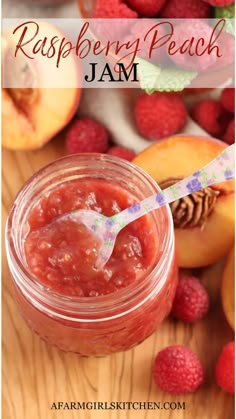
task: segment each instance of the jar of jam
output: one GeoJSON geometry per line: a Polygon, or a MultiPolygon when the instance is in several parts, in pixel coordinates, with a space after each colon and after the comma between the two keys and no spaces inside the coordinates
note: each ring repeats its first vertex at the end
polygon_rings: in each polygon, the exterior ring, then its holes
{"type": "Polygon", "coordinates": [[[97,211],[109,217],[158,191],[159,187],[149,175],[131,163],[113,156],[87,153],[65,157],[51,163],[32,176],[17,195],[8,219],[6,231],[7,257],[12,279],[15,300],[21,314],[31,329],[47,342],[65,351],[71,351],[85,356],[96,355],[104,355],[128,349],[138,344],[151,335],[170,311],[177,284],[177,269],[175,257],[174,234],[172,216],[168,206],[163,207],[135,221],[123,229],[118,235],[113,253],[110,259],[101,271],[97,271],[93,268],[97,250],[96,240],[84,227],[62,215],[75,210],[85,208],[97,211]]]}

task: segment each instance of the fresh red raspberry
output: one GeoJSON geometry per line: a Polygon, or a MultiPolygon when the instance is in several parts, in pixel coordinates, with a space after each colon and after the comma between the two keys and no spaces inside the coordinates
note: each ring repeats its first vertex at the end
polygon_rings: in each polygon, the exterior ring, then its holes
{"type": "Polygon", "coordinates": [[[133,10],[132,10],[125,4],[120,0],[97,0],[93,15],[94,18],[118,18],[116,19],[123,18],[127,19],[132,18],[138,18],[138,13],[133,10]]]}
{"type": "Polygon", "coordinates": [[[166,2],[166,0],[126,0],[129,6],[139,13],[142,17],[153,17],[157,15],[160,11],[166,2]]]}
{"type": "Polygon", "coordinates": [[[127,6],[127,4],[124,4],[122,0],[97,0],[93,15],[94,19],[90,22],[92,31],[97,38],[101,40],[103,44],[107,44],[108,41],[112,42],[113,40],[122,39],[129,29],[130,23],[130,19],[134,19],[138,18],[138,14],[127,6]],[[115,21],[111,23],[111,19],[119,19],[115,21]],[[102,18],[102,21],[98,20],[102,18]],[[123,19],[121,23],[120,19],[123,19]]]}
{"type": "Polygon", "coordinates": [[[204,0],[204,1],[212,6],[218,7],[222,7],[230,5],[234,3],[234,0],[204,0]]]}
{"type": "Polygon", "coordinates": [[[204,371],[202,363],[196,355],[190,349],[180,345],[174,345],[164,349],[157,354],[154,364],[153,375],[155,383],[161,390],[171,394],[181,394],[194,392],[204,381],[204,371]]]}
{"type": "Polygon", "coordinates": [[[228,126],[224,135],[223,139],[227,144],[232,145],[235,141],[235,119],[231,120],[228,126]]]}
{"type": "Polygon", "coordinates": [[[87,118],[74,120],[69,127],[66,134],[66,145],[67,149],[70,154],[75,154],[79,153],[90,152],[105,153],[108,148],[108,134],[105,128],[99,123],[91,119],[87,118]]]}
{"type": "Polygon", "coordinates": [[[185,125],[187,114],[186,109],[181,98],[173,93],[154,93],[150,95],[144,93],[137,98],[134,112],[137,125],[139,131],[146,139],[155,140],[171,135],[177,132],[185,125]]]}
{"type": "Polygon", "coordinates": [[[235,113],[235,89],[233,88],[226,88],[222,91],[221,98],[221,102],[223,106],[226,110],[230,112],[235,113]]]}
{"type": "Polygon", "coordinates": [[[108,150],[107,154],[112,155],[117,157],[122,158],[129,161],[133,161],[132,160],[135,156],[135,152],[129,149],[119,146],[113,146],[108,150]]]}
{"type": "Polygon", "coordinates": [[[215,63],[209,70],[209,71],[213,71],[217,70],[217,73],[222,67],[222,73],[218,73],[220,74],[218,75],[222,74],[223,81],[224,79],[225,81],[224,71],[224,67],[230,65],[228,64],[233,64],[234,60],[235,46],[235,37],[230,34],[226,32],[221,32],[220,36],[217,40],[218,45],[221,56],[217,58],[215,63]]]}
{"type": "Polygon", "coordinates": [[[177,288],[175,297],[172,308],[172,314],[177,318],[187,322],[193,322],[198,320],[202,318],[207,312],[209,308],[209,298],[208,294],[206,290],[198,279],[194,277],[190,276],[191,277],[184,277],[180,278],[177,288]]]}
{"type": "Polygon", "coordinates": [[[123,42],[130,42],[130,43],[134,42],[139,38],[140,42],[138,54],[137,55],[142,58],[150,61],[154,63],[159,65],[163,64],[165,59],[167,55],[167,49],[164,48],[165,39],[166,31],[161,24],[158,28],[158,37],[161,45],[163,42],[163,47],[158,48],[151,50],[151,45],[153,40],[153,32],[152,28],[156,25],[156,22],[150,19],[139,19],[134,21],[134,23],[129,25],[129,32],[125,38],[123,42]],[[150,52],[151,51],[151,56],[149,56],[150,52]],[[163,38],[163,41],[160,40],[163,38]]]}
{"type": "Polygon", "coordinates": [[[161,12],[160,16],[163,18],[175,19],[180,18],[178,19],[185,18],[210,18],[210,6],[202,0],[169,0],[161,12]]]}
{"type": "Polygon", "coordinates": [[[235,344],[234,342],[230,342],[225,346],[224,347],[217,361],[215,369],[215,378],[218,385],[225,391],[230,393],[234,393],[235,391],[234,364],[235,366],[235,344]]]}
{"type": "MultiPolygon", "coordinates": [[[[212,34],[212,28],[206,23],[200,19],[190,19],[185,22],[180,23],[175,29],[175,35],[174,39],[177,46],[169,50],[169,56],[174,63],[182,69],[200,72],[205,70],[212,66],[216,63],[218,59],[215,54],[205,54],[199,55],[203,52],[203,47],[199,46],[198,40],[202,38],[206,40],[211,38],[212,34]],[[193,38],[193,43],[192,41],[190,45],[188,42],[184,53],[178,50],[178,46],[183,45],[183,40],[188,40],[193,38]]],[[[218,46],[218,42],[219,41],[215,42],[215,46],[218,46]]]]}
{"type": "Polygon", "coordinates": [[[192,116],[195,121],[206,131],[211,135],[216,137],[220,137],[225,131],[229,122],[229,114],[225,111],[220,102],[212,99],[208,99],[201,101],[195,105],[192,111],[192,116]]]}

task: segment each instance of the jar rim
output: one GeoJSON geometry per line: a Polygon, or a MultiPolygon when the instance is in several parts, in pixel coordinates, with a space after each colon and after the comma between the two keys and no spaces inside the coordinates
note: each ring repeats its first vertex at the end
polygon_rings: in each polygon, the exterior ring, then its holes
{"type": "MultiPolygon", "coordinates": [[[[103,313],[105,307],[108,314],[106,318],[101,320],[110,319],[107,307],[108,303],[112,301],[111,313],[117,301],[121,304],[127,300],[127,293],[130,298],[129,291],[133,288],[133,283],[113,293],[96,297],[87,297],[67,296],[55,291],[41,283],[33,274],[21,258],[16,248],[13,237],[14,223],[14,217],[20,206],[19,203],[29,191],[33,183],[47,175],[47,171],[61,165],[65,165],[68,163],[89,159],[90,164],[95,162],[99,162],[105,165],[110,163],[120,168],[133,172],[135,176],[139,177],[155,190],[153,193],[160,190],[160,188],[154,179],[141,168],[132,163],[114,156],[97,153],[81,153],[67,156],[57,159],[44,166],[31,176],[22,187],[16,196],[15,200],[9,215],[6,226],[6,243],[7,259],[14,262],[10,268],[11,273],[18,277],[20,271],[20,282],[23,292],[29,296],[29,291],[28,286],[33,293],[35,299],[34,303],[41,309],[46,303],[47,309],[51,314],[55,314],[54,310],[50,310],[49,305],[54,304],[58,311],[66,312],[65,305],[67,305],[68,311],[74,313],[79,310],[88,309],[88,304],[90,309],[88,314],[97,314],[99,307],[103,313]],[[43,297],[43,303],[40,297],[43,297]]],[[[168,224],[165,228],[166,236],[163,243],[164,247],[162,253],[157,262],[149,271],[145,272],[145,277],[141,279],[138,285],[134,291],[133,296],[137,295],[145,286],[144,282],[147,284],[150,279],[151,275],[159,275],[163,270],[167,263],[171,265],[174,248],[174,230],[173,221],[169,204],[156,211],[165,211],[167,216],[168,224]],[[166,255],[169,255],[169,261],[167,261],[166,255]]],[[[162,288],[163,282],[160,278],[157,287],[162,288]]],[[[135,308],[145,302],[145,298],[141,303],[136,305],[135,308]]],[[[59,316],[65,318],[69,318],[61,313],[59,316]]],[[[127,310],[121,314],[122,315],[127,314],[127,310]]],[[[73,320],[83,320],[77,317],[73,320]]],[[[119,317],[117,314],[111,318],[119,317]]],[[[150,293],[147,298],[152,298],[150,293]]],[[[74,319],[69,315],[70,320],[74,319]]],[[[16,280],[18,287],[20,285],[16,280]]],[[[96,319],[92,319],[91,321],[96,321],[96,319]]],[[[87,317],[85,321],[89,321],[87,317]]]]}

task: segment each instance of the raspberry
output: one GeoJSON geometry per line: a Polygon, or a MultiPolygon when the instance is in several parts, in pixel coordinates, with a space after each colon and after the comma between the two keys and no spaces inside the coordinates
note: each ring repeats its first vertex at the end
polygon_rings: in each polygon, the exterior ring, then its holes
{"type": "MultiPolygon", "coordinates": [[[[235,37],[230,34],[226,32],[222,32],[217,40],[218,45],[221,52],[222,56],[217,58],[216,63],[208,70],[215,70],[219,71],[219,69],[225,67],[225,66],[233,63],[234,61],[235,41],[235,37]]],[[[222,77],[224,75],[223,71],[222,73],[222,77]]],[[[222,79],[225,80],[225,78],[222,79]]]]}
{"type": "Polygon", "coordinates": [[[157,386],[163,391],[173,394],[181,394],[194,392],[204,381],[204,370],[201,362],[197,356],[189,349],[180,345],[174,345],[164,349],[158,353],[154,363],[153,374],[154,380],[157,386]]]}
{"type": "Polygon", "coordinates": [[[209,306],[209,298],[208,294],[206,290],[198,279],[194,277],[182,277],[179,281],[177,288],[175,297],[172,308],[172,314],[179,319],[188,322],[193,322],[200,319],[207,313],[209,306]]]}
{"type": "Polygon", "coordinates": [[[105,153],[108,148],[108,133],[102,125],[95,121],[91,119],[87,118],[79,119],[72,122],[67,131],[66,136],[66,143],[67,149],[70,154],[74,154],[78,153],[89,152],[105,153]]]}
{"type": "MultiPolygon", "coordinates": [[[[151,31],[154,24],[152,20],[146,19],[137,19],[139,20],[134,20],[134,24],[130,25],[129,29],[129,33],[124,40],[126,42],[135,42],[139,37],[140,43],[138,54],[138,56],[144,59],[149,60],[154,63],[159,64],[157,65],[163,64],[163,61],[167,54],[163,47],[154,49],[152,51],[151,57],[149,57],[153,35],[146,36],[150,30],[151,31]]],[[[158,29],[158,36],[161,40],[166,34],[166,33],[162,25],[158,29]]]]}
{"type": "Polygon", "coordinates": [[[125,4],[120,0],[97,0],[93,15],[94,18],[98,18],[91,21],[91,29],[97,38],[101,40],[103,44],[107,44],[108,41],[116,40],[122,38],[129,28],[130,24],[129,19],[136,19],[138,16],[137,12],[132,10],[125,4]],[[110,19],[118,19],[120,20],[115,20],[112,24],[110,19]],[[121,23],[120,19],[124,19],[122,23],[121,23]],[[98,19],[103,19],[103,21],[96,20],[98,19]]]}
{"type": "Polygon", "coordinates": [[[220,137],[225,131],[229,121],[229,116],[222,106],[220,102],[212,99],[208,99],[201,101],[195,105],[192,111],[192,116],[195,121],[205,130],[211,135],[216,137],[220,137]]]}
{"type": "Polygon", "coordinates": [[[224,135],[223,139],[227,144],[232,145],[235,141],[235,119],[231,120],[228,126],[224,135]]]}
{"type": "MultiPolygon", "coordinates": [[[[183,42],[183,40],[191,39],[193,36],[193,42],[191,42],[191,46],[186,47],[185,50],[186,52],[183,53],[176,48],[172,51],[170,57],[173,62],[182,69],[193,71],[201,71],[205,70],[209,67],[213,66],[217,61],[216,55],[210,54],[204,54],[200,55],[202,49],[196,46],[200,43],[197,41],[201,38],[205,39],[209,39],[212,35],[212,28],[208,24],[203,21],[199,19],[190,19],[187,21],[179,24],[175,29],[175,39],[176,45],[181,45],[183,42]],[[195,52],[198,51],[198,54],[195,52]]],[[[215,46],[217,46],[219,42],[215,42],[215,46]]]]}
{"type": "Polygon", "coordinates": [[[131,150],[120,146],[113,146],[108,150],[107,154],[115,156],[130,161],[135,157],[135,153],[131,150]]]}
{"type": "Polygon", "coordinates": [[[222,91],[221,98],[221,102],[223,106],[226,110],[230,112],[235,113],[235,89],[233,88],[226,88],[222,91]]]}
{"type": "Polygon", "coordinates": [[[133,18],[137,18],[138,16],[137,12],[133,10],[132,10],[125,4],[120,0],[97,0],[95,9],[93,15],[94,18],[127,18],[125,19],[133,18]]]}
{"type": "Polygon", "coordinates": [[[181,2],[178,0],[169,0],[164,8],[161,13],[161,17],[164,18],[174,19],[180,18],[178,19],[185,18],[206,18],[210,17],[210,6],[202,0],[181,0],[181,2]]]}
{"type": "Polygon", "coordinates": [[[166,0],[127,0],[128,5],[138,12],[142,17],[153,17],[157,15],[160,11],[166,2],[166,0]]]}
{"type": "Polygon", "coordinates": [[[147,139],[152,140],[156,140],[173,134],[180,130],[185,125],[187,114],[186,109],[181,98],[172,93],[155,93],[151,95],[148,95],[144,93],[138,97],[135,107],[135,118],[140,133],[147,139]]]}
{"type": "Polygon", "coordinates": [[[235,354],[235,344],[234,342],[230,342],[225,346],[224,347],[217,361],[215,369],[215,378],[218,385],[225,391],[230,393],[234,393],[234,385],[235,387],[234,380],[234,373],[235,357],[234,352],[235,354]]]}
{"type": "Polygon", "coordinates": [[[221,7],[227,6],[232,4],[233,2],[234,4],[234,0],[202,0],[204,1],[212,6],[221,7]]]}

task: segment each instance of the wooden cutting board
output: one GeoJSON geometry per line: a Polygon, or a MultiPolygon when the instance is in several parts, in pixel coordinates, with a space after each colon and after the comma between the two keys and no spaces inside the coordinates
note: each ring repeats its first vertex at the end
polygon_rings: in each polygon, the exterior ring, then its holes
{"type": "MultiPolygon", "coordinates": [[[[234,419],[234,397],[225,393],[218,388],[214,380],[214,365],[222,347],[234,338],[233,333],[226,321],[222,310],[219,292],[223,262],[198,272],[210,294],[211,302],[210,312],[203,320],[191,325],[169,319],[165,320],[156,332],[144,342],[130,351],[101,358],[81,358],[77,355],[64,353],[46,344],[29,330],[19,315],[11,294],[9,276],[3,242],[3,332],[3,396],[3,419],[122,419],[229,419],[234,419]],[[159,350],[172,344],[183,344],[195,351],[203,361],[206,371],[206,384],[194,394],[182,396],[172,396],[161,392],[154,385],[151,374],[154,357],[159,350]],[[156,410],[66,410],[51,409],[53,403],[64,402],[92,402],[94,401],[108,402],[113,401],[160,402],[160,409],[156,410]],[[164,409],[163,402],[185,403],[185,409],[164,409]]],[[[63,135],[40,150],[31,152],[13,152],[4,150],[2,155],[3,169],[2,189],[3,193],[3,228],[16,193],[30,176],[43,165],[65,154],[63,135]]]]}

